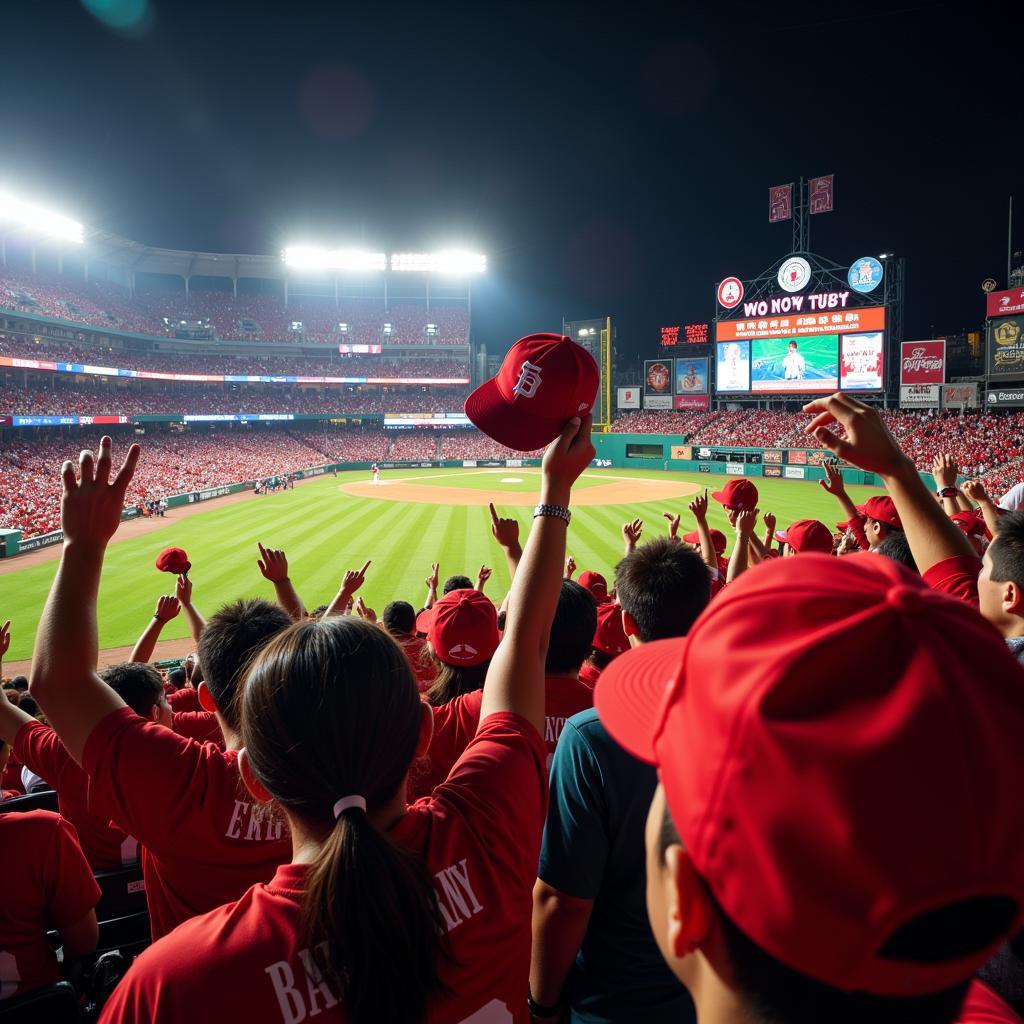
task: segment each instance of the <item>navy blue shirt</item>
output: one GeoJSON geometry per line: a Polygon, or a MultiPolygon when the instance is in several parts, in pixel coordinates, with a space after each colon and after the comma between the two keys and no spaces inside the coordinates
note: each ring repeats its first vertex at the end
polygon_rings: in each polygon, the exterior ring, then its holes
{"type": "Polygon", "coordinates": [[[595,901],[588,928],[565,989],[572,1021],[587,1024],[643,1020],[646,1024],[689,1024],[697,1019],[688,993],[667,967],[657,947],[647,918],[644,832],[649,806],[657,784],[656,770],[629,755],[611,739],[592,708],[569,718],[560,737],[551,766],[549,806],[539,865],[539,879],[568,896],[595,901]]]}

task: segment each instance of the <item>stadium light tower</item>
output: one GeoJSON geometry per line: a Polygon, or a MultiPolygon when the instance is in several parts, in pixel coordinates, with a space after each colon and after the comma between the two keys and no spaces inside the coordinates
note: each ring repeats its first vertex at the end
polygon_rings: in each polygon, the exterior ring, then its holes
{"type": "Polygon", "coordinates": [[[82,224],[64,215],[19,198],[4,190],[0,190],[0,225],[13,225],[32,233],[65,240],[80,244],[84,241],[84,228],[82,224]]]}
{"type": "Polygon", "coordinates": [[[454,276],[466,276],[486,272],[488,259],[485,255],[458,250],[447,250],[434,253],[393,253],[390,258],[391,271],[429,273],[454,276]]]}
{"type": "Polygon", "coordinates": [[[382,271],[386,269],[386,254],[352,249],[329,250],[325,248],[309,246],[288,246],[283,251],[282,257],[285,265],[298,270],[325,271],[382,271]]]}

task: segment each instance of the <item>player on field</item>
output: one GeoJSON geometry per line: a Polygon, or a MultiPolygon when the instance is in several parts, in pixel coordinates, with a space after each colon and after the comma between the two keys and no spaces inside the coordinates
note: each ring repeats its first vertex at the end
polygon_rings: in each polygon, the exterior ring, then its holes
{"type": "Polygon", "coordinates": [[[798,381],[805,378],[806,363],[804,356],[798,352],[797,341],[789,341],[788,346],[788,353],[782,360],[784,371],[784,379],[798,381]]]}
{"type": "Polygon", "coordinates": [[[373,476],[373,484],[378,485],[380,481],[380,468],[378,464],[374,462],[371,467],[371,471],[373,476]]]}

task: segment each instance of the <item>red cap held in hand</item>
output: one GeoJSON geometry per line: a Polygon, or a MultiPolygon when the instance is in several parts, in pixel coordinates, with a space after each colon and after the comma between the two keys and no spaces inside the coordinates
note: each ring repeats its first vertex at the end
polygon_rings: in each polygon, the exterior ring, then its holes
{"type": "Polygon", "coordinates": [[[171,547],[163,550],[156,558],[155,565],[159,571],[171,573],[177,575],[186,575],[192,566],[183,548],[171,547]]]}
{"type": "MultiPolygon", "coordinates": [[[[725,551],[727,546],[727,540],[723,532],[716,529],[709,530],[714,550],[718,555],[722,555],[725,551]]],[[[682,539],[685,543],[697,545],[700,545],[700,537],[698,531],[694,531],[684,535],[682,539]]]]}
{"type": "Polygon", "coordinates": [[[815,555],[773,561],[741,576],[712,601],[685,638],[648,643],[623,654],[604,670],[595,689],[595,707],[612,736],[632,755],[657,766],[674,824],[697,870],[728,917],[754,942],[783,964],[842,990],[906,997],[943,990],[969,978],[1020,925],[1024,903],[1024,815],[1020,815],[1019,781],[1024,773],[1024,672],[999,635],[970,605],[940,595],[895,562],[865,553],[839,559],[815,555]],[[964,907],[949,934],[948,958],[938,957],[928,915],[968,901],[1006,898],[1009,914],[964,907]],[[985,928],[972,944],[962,942],[968,922],[985,928]],[[918,955],[922,928],[930,933],[927,955],[918,955]]]}
{"type": "Polygon", "coordinates": [[[712,494],[713,498],[721,503],[724,507],[738,511],[752,510],[757,507],[758,493],[756,486],[750,481],[746,479],[730,480],[721,491],[717,491],[712,494]]]}
{"type": "Polygon", "coordinates": [[[962,511],[949,516],[951,520],[957,524],[966,536],[991,539],[991,534],[981,513],[974,511],[962,511]]]}
{"type": "Polygon", "coordinates": [[[629,649],[630,645],[622,623],[622,610],[620,606],[610,602],[599,605],[597,612],[597,625],[593,641],[593,647],[615,658],[629,649]]]}
{"type": "Polygon", "coordinates": [[[581,572],[578,578],[578,583],[590,592],[599,605],[610,600],[608,592],[607,581],[603,575],[594,571],[586,570],[581,572]]]}
{"type": "Polygon", "coordinates": [[[833,550],[833,535],[825,525],[818,520],[805,519],[794,522],[787,530],[775,532],[775,539],[785,543],[798,553],[818,552],[824,554],[831,554],[833,550]]]}
{"type": "Polygon", "coordinates": [[[486,434],[506,447],[520,451],[533,451],[548,444],[557,437],[570,419],[585,416],[593,407],[600,380],[599,369],[592,356],[581,346],[565,336],[541,333],[528,336],[515,343],[505,357],[497,375],[471,393],[465,403],[465,411],[469,419],[486,434]]]}
{"type": "Polygon", "coordinates": [[[472,666],[481,664],[491,658],[500,641],[497,623],[497,612],[493,604],[484,594],[472,589],[453,590],[435,603],[434,608],[420,612],[416,623],[418,632],[425,633],[434,653],[443,663],[454,666],[472,666]]]}

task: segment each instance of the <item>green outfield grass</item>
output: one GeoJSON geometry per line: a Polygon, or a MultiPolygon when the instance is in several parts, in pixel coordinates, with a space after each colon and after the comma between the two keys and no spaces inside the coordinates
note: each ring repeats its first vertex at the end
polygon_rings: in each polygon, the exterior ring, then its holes
{"type": "MultiPolygon", "coordinates": [[[[156,553],[170,544],[185,548],[193,564],[194,603],[207,616],[228,599],[246,596],[273,598],[273,588],[257,571],[257,541],[287,551],[291,577],[308,608],[330,601],[345,570],[373,559],[362,593],[368,604],[379,612],[390,599],[402,598],[420,607],[426,593],[423,581],[433,560],[440,560],[442,579],[457,572],[474,577],[482,562],[495,570],[486,590],[497,601],[510,583],[504,560],[490,534],[488,508],[389,502],[340,494],[337,486],[347,480],[368,480],[366,471],[316,479],[291,491],[208,509],[154,532],[110,545],[99,595],[100,648],[132,644],[149,621],[158,595],[173,591],[173,578],[154,570],[156,553]]],[[[609,575],[622,553],[621,524],[637,517],[645,520],[644,540],[668,532],[662,512],[679,511],[692,526],[685,499],[620,505],[584,506],[575,511],[567,547],[581,569],[595,569],[609,575]]],[[[55,560],[0,576],[0,618],[12,619],[12,643],[7,660],[28,659],[42,606],[58,564],[55,560]]],[[[781,527],[798,518],[819,518],[830,526],[840,519],[838,503],[815,483],[758,478],[761,509],[774,511],[781,527]]],[[[396,470],[384,470],[383,480],[422,478],[437,485],[502,490],[525,490],[539,479],[537,470],[396,470]],[[502,477],[521,477],[525,483],[501,484],[502,477]]],[[[656,470],[589,470],[579,486],[595,486],[616,477],[646,478],[666,476],[656,470]]],[[[720,488],[728,478],[698,474],[672,474],[703,487],[720,488]]],[[[161,639],[181,638],[188,632],[181,616],[167,625],[161,639]]],[[[531,509],[508,506],[502,513],[516,517],[528,530],[531,509]]],[[[729,530],[721,507],[711,502],[711,525],[729,530]]],[[[862,487],[850,487],[851,496],[858,504],[877,491],[862,487]]]]}

